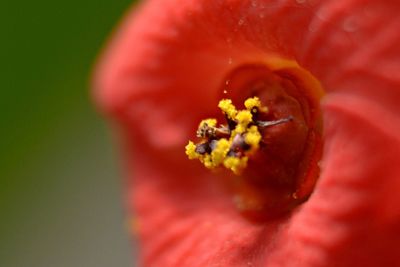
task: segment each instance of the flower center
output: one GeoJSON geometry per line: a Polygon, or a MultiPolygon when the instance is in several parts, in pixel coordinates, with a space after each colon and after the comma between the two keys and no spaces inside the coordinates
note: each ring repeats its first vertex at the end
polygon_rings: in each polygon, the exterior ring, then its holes
{"type": "Polygon", "coordinates": [[[322,145],[322,123],[319,102],[322,95],[322,90],[319,84],[312,75],[292,62],[288,64],[276,64],[271,66],[261,65],[245,65],[234,70],[229,74],[221,91],[221,100],[218,105],[224,116],[224,123],[217,124],[217,119],[212,118],[201,121],[197,130],[197,136],[201,140],[196,144],[190,141],[186,148],[186,153],[190,159],[199,159],[207,169],[225,168],[230,170],[230,174],[227,180],[235,195],[234,200],[238,209],[249,218],[258,220],[284,214],[306,200],[312,192],[316,181],[319,175],[319,168],[318,164],[321,157],[322,145]],[[243,105],[243,109],[238,109],[239,105],[243,105]]]}
{"type": "Polygon", "coordinates": [[[217,127],[217,120],[213,118],[202,120],[198,126],[197,137],[203,139],[195,145],[191,140],[186,147],[186,153],[190,159],[199,159],[207,169],[213,169],[222,166],[231,170],[235,175],[240,175],[247,166],[248,158],[256,154],[260,147],[265,145],[262,139],[261,133],[265,128],[292,121],[293,119],[291,116],[281,119],[269,121],[264,121],[259,118],[266,115],[270,112],[266,106],[262,106],[258,97],[249,98],[244,102],[245,110],[237,110],[230,99],[224,99],[219,102],[219,107],[225,116],[226,124],[222,124],[217,127]]]}

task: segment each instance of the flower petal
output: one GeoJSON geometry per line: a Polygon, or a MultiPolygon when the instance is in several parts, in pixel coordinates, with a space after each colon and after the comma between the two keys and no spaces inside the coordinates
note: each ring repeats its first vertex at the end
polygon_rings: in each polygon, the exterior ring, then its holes
{"type": "Polygon", "coordinates": [[[399,18],[400,4],[396,1],[334,1],[206,0],[202,1],[152,0],[142,5],[135,13],[128,15],[101,61],[95,79],[96,95],[99,105],[119,122],[128,160],[130,209],[134,206],[139,218],[139,234],[142,245],[142,259],[146,266],[258,266],[264,263],[268,266],[400,266],[400,258],[395,255],[400,242],[400,208],[395,203],[399,203],[400,143],[399,115],[400,89],[400,53],[399,18]],[[207,172],[194,163],[186,160],[182,149],[200,118],[211,113],[218,100],[218,90],[226,74],[232,69],[244,63],[262,63],[274,54],[297,61],[317,77],[328,92],[323,102],[326,145],[322,162],[323,168],[320,180],[313,195],[293,216],[261,225],[254,224],[241,218],[233,208],[229,194],[225,193],[207,172]]]}

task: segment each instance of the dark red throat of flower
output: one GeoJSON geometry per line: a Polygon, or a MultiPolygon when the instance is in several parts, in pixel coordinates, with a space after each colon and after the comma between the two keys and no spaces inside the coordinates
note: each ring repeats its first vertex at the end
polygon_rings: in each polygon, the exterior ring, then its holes
{"type": "Polygon", "coordinates": [[[259,220],[285,214],[306,200],[312,192],[316,181],[319,175],[319,163],[322,148],[321,133],[321,116],[319,108],[319,100],[322,94],[318,83],[309,73],[297,66],[282,67],[272,70],[263,65],[246,65],[236,69],[228,75],[221,92],[221,100],[218,105],[225,120],[218,121],[213,118],[203,120],[199,125],[196,136],[201,140],[196,144],[190,141],[186,148],[186,153],[190,159],[199,159],[207,169],[227,169],[232,172],[221,171],[219,176],[223,177],[224,184],[233,191],[235,205],[247,218],[259,220]]]}

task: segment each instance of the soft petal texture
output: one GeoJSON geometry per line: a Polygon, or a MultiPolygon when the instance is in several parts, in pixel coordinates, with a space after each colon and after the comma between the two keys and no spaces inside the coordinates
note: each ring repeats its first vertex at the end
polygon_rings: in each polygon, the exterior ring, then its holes
{"type": "Polygon", "coordinates": [[[126,17],[101,60],[95,76],[95,95],[101,108],[118,122],[128,171],[129,209],[138,215],[142,262],[146,266],[400,266],[400,258],[397,253],[400,242],[400,145],[400,32],[400,2],[388,0],[314,0],[270,0],[149,0],[126,17]],[[325,146],[321,177],[311,198],[288,218],[267,222],[263,225],[251,223],[240,216],[232,204],[231,197],[220,188],[211,173],[185,158],[183,147],[192,134],[199,120],[213,114],[218,98],[218,90],[227,72],[244,63],[258,63],[264,61],[272,54],[296,60],[318,78],[327,92],[323,102],[325,146]]]}

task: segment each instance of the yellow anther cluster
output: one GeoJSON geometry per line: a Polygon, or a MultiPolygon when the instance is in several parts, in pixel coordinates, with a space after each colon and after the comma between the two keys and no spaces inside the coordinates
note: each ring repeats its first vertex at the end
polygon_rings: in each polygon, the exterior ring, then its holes
{"type": "Polygon", "coordinates": [[[206,125],[210,127],[216,127],[217,123],[217,120],[212,118],[208,118],[210,119],[205,119],[200,122],[199,127],[200,128],[204,127],[206,125]]]}
{"type": "Polygon", "coordinates": [[[246,108],[245,110],[237,110],[230,99],[224,99],[219,102],[218,106],[228,119],[236,124],[235,129],[226,130],[229,129],[224,126],[226,137],[200,134],[211,129],[211,134],[215,131],[222,132],[221,128],[217,128],[217,120],[213,118],[202,120],[197,131],[199,136],[203,138],[202,145],[206,145],[211,153],[206,153],[204,147],[197,151],[197,146],[191,140],[186,147],[186,153],[189,159],[199,159],[207,169],[213,169],[223,165],[226,168],[238,175],[246,168],[249,158],[258,148],[262,138],[256,123],[253,120],[253,113],[267,108],[262,106],[260,101],[257,97],[253,97],[246,100],[244,104],[246,108]],[[247,147],[233,142],[236,139],[242,140],[247,147]],[[236,155],[238,149],[242,151],[236,155]]]}
{"type": "Polygon", "coordinates": [[[196,152],[196,146],[192,141],[188,141],[190,142],[185,146],[185,150],[186,150],[185,152],[189,159],[194,159],[199,158],[202,156],[196,152]]]}
{"type": "Polygon", "coordinates": [[[244,104],[245,104],[246,109],[253,112],[259,111],[267,113],[268,111],[268,107],[264,106],[263,107],[260,100],[258,97],[254,97],[246,100],[244,104]]]}
{"type": "Polygon", "coordinates": [[[208,135],[212,135],[215,131],[216,123],[217,125],[217,120],[215,119],[206,119],[201,121],[198,127],[197,136],[200,137],[207,137],[208,135]]]}
{"type": "Polygon", "coordinates": [[[242,174],[241,173],[247,166],[248,157],[236,158],[238,157],[227,157],[224,162],[224,166],[228,169],[229,169],[234,173],[238,175],[242,174]]]}
{"type": "Polygon", "coordinates": [[[231,142],[224,138],[223,138],[219,140],[215,148],[211,153],[211,159],[215,166],[216,167],[223,163],[229,151],[231,144],[231,142]]]}
{"type": "Polygon", "coordinates": [[[256,149],[258,149],[260,141],[261,141],[261,135],[257,127],[253,125],[248,130],[245,136],[245,142],[249,145],[250,145],[253,150],[256,149]]]}
{"type": "Polygon", "coordinates": [[[242,110],[244,111],[239,111],[236,116],[237,125],[235,129],[235,132],[238,133],[245,133],[250,122],[252,122],[252,116],[251,112],[247,110],[242,110]]]}
{"type": "Polygon", "coordinates": [[[211,169],[212,169],[216,167],[214,163],[212,161],[211,156],[206,154],[207,155],[205,155],[200,158],[200,160],[204,165],[206,168],[211,169]]]}
{"type": "Polygon", "coordinates": [[[254,98],[250,98],[246,100],[244,104],[247,110],[252,110],[254,108],[259,108],[261,107],[261,103],[258,97],[252,97],[254,98]]]}
{"type": "Polygon", "coordinates": [[[228,117],[229,118],[233,120],[234,119],[235,119],[237,112],[236,107],[232,104],[232,100],[228,99],[224,99],[219,102],[218,106],[228,117]]]}

